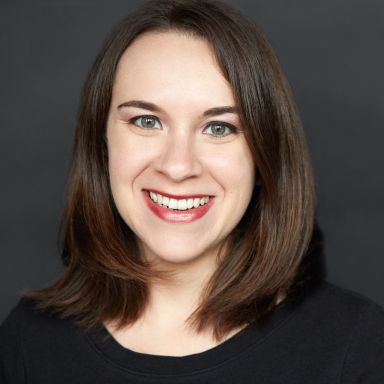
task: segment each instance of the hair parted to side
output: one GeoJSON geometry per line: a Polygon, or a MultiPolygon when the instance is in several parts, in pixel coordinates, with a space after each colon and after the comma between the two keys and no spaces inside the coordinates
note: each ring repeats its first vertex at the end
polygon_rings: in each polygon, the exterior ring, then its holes
{"type": "Polygon", "coordinates": [[[137,36],[148,31],[177,31],[205,39],[210,43],[224,76],[232,87],[247,141],[253,156],[257,173],[257,184],[250,204],[243,218],[228,239],[228,247],[206,288],[199,307],[190,317],[190,323],[198,332],[209,326],[213,327],[215,339],[219,340],[234,328],[248,324],[264,316],[272,310],[279,295],[288,294],[301,283],[302,275],[300,269],[314,235],[315,205],[313,178],[301,124],[286,80],[272,48],[254,24],[224,3],[204,0],[160,0],[147,2],[120,22],[104,45],[91,70],[84,87],[75,138],[67,205],[62,221],[64,273],[53,286],[27,294],[38,301],[39,307],[53,310],[65,317],[73,316],[81,326],[91,327],[105,321],[115,320],[122,326],[133,322],[141,316],[147,302],[149,280],[167,278],[141,259],[133,233],[120,217],[114,204],[109,184],[107,147],[105,141],[105,132],[116,68],[122,54],[137,36]]]}

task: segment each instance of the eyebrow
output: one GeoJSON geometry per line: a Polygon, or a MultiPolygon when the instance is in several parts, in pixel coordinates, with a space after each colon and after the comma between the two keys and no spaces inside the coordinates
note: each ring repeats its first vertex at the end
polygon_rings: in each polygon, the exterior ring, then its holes
{"type": "Polygon", "coordinates": [[[155,104],[149,102],[138,100],[130,100],[132,101],[128,101],[121,104],[116,108],[120,109],[126,107],[133,107],[137,108],[144,109],[155,112],[163,112],[162,109],[155,104]]]}
{"type": "Polygon", "coordinates": [[[222,107],[216,107],[206,110],[203,114],[204,117],[209,116],[219,115],[227,113],[231,113],[236,114],[238,113],[238,109],[234,106],[224,106],[222,107]]]}
{"type": "MultiPolygon", "coordinates": [[[[126,107],[133,107],[143,109],[154,112],[164,112],[160,107],[153,103],[148,102],[140,100],[131,100],[118,105],[118,109],[126,107]]],[[[223,106],[221,107],[214,107],[207,110],[203,112],[203,117],[215,116],[228,113],[238,114],[238,109],[234,106],[223,106]]]]}

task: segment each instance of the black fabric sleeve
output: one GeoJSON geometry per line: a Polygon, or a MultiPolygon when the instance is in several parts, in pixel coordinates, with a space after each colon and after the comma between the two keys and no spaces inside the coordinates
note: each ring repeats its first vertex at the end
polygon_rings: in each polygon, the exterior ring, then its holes
{"type": "Polygon", "coordinates": [[[20,302],[19,305],[13,309],[0,327],[0,384],[22,384],[26,383],[21,341],[21,333],[23,318],[23,308],[20,302]]]}
{"type": "Polygon", "coordinates": [[[375,384],[384,383],[384,310],[373,302],[366,311],[362,314],[357,328],[352,336],[344,366],[341,383],[346,384],[375,384]]]}

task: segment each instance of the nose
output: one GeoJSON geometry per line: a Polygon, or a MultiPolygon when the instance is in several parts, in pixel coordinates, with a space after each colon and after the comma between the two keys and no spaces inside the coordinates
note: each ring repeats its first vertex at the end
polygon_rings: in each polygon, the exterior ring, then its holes
{"type": "Polygon", "coordinates": [[[193,139],[186,134],[180,134],[178,135],[171,135],[167,137],[164,144],[161,149],[161,152],[155,161],[154,166],[157,171],[163,173],[170,179],[176,182],[182,181],[186,179],[200,175],[202,171],[202,165],[196,153],[196,147],[193,139]]]}

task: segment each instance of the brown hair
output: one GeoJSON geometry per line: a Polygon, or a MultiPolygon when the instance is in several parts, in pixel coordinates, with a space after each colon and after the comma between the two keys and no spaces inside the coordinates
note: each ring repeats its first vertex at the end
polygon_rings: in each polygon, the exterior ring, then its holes
{"type": "Polygon", "coordinates": [[[210,43],[224,75],[232,87],[246,136],[257,170],[257,182],[252,199],[243,218],[229,237],[227,251],[205,289],[199,308],[190,317],[190,322],[199,331],[210,325],[213,329],[218,341],[234,328],[248,324],[271,312],[279,295],[287,295],[299,284],[302,277],[299,272],[313,235],[315,210],[313,179],[301,124],[286,80],[272,48],[254,24],[223,3],[203,0],[162,0],[148,2],[120,22],[104,45],[91,70],[84,87],[75,139],[67,205],[62,221],[64,273],[53,286],[28,294],[39,301],[39,307],[53,309],[64,317],[73,316],[79,324],[88,327],[116,319],[120,326],[134,322],[142,315],[148,296],[147,283],[154,278],[167,278],[141,259],[133,232],[120,217],[114,204],[109,183],[107,150],[105,140],[105,131],[116,67],[122,54],[137,36],[148,31],[177,31],[205,39],[210,43]]]}

